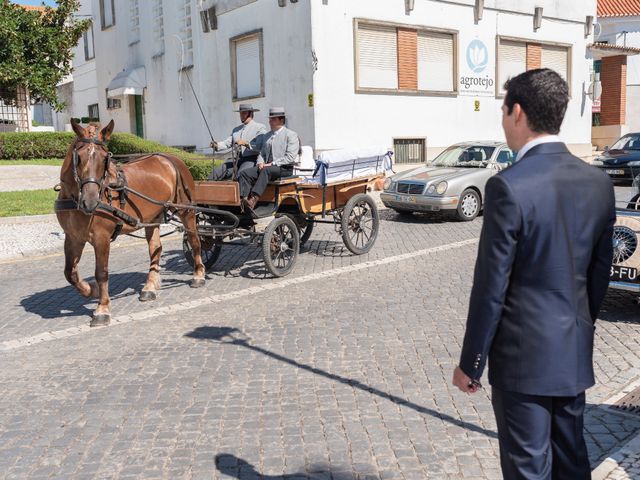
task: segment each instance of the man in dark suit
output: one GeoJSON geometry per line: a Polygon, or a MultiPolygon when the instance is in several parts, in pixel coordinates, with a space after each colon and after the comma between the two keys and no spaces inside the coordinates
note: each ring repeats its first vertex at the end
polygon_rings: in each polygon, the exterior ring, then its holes
{"type": "Polygon", "coordinates": [[[612,236],[615,213],[613,185],[606,175],[572,155],[557,136],[568,104],[568,85],[555,71],[537,68],[518,75],[506,83],[502,125],[510,148],[518,152],[514,165],[493,177],[486,185],[485,214],[477,258],[466,329],[459,365],[454,372],[452,383],[468,394],[477,391],[487,358],[494,411],[497,421],[502,471],[505,479],[590,479],[590,468],[583,433],[585,390],[594,384],[592,360],[594,324],[607,289],[612,256],[612,236]]]}

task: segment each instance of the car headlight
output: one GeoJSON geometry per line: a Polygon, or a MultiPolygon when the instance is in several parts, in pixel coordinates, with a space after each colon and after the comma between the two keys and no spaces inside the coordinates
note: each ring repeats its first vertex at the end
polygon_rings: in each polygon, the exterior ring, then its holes
{"type": "Polygon", "coordinates": [[[444,194],[446,192],[448,185],[446,181],[442,181],[436,185],[436,193],[438,193],[440,195],[444,194]]]}
{"type": "Polygon", "coordinates": [[[433,184],[428,187],[427,192],[429,194],[434,194],[436,189],[435,184],[434,186],[433,184]]]}
{"type": "Polygon", "coordinates": [[[387,178],[384,183],[383,188],[385,191],[390,189],[391,184],[392,182],[390,178],[387,178]]]}

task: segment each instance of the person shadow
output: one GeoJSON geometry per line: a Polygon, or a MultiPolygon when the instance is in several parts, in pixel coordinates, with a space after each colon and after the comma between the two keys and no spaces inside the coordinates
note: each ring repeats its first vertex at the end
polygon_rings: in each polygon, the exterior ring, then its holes
{"type": "MultiPolygon", "coordinates": [[[[231,454],[225,453],[216,455],[215,460],[217,470],[222,474],[240,480],[315,480],[359,480],[364,479],[362,475],[357,476],[352,473],[347,472],[337,471],[326,465],[320,464],[312,465],[307,472],[302,472],[290,474],[286,474],[270,475],[258,472],[252,464],[231,454]]],[[[378,475],[367,475],[365,479],[370,480],[379,479],[378,475]]]]}
{"type": "Polygon", "coordinates": [[[493,439],[497,438],[497,433],[469,422],[451,416],[445,413],[422,406],[402,397],[388,393],[355,379],[328,372],[313,366],[303,364],[279,354],[250,343],[250,339],[239,329],[231,327],[203,326],[185,334],[185,337],[201,340],[215,341],[223,344],[239,346],[264,355],[270,358],[290,365],[297,368],[346,385],[390,401],[395,404],[412,409],[418,413],[431,416],[449,424],[461,427],[469,431],[481,434],[493,439]]]}

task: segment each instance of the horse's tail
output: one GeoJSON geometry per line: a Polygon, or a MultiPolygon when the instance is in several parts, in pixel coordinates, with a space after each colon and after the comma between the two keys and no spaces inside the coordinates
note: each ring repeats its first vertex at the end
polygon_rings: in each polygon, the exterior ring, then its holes
{"type": "Polygon", "coordinates": [[[186,164],[180,159],[172,155],[161,153],[156,154],[170,161],[174,168],[176,173],[176,194],[175,203],[192,203],[192,192],[195,188],[195,183],[192,175],[186,164]]]}

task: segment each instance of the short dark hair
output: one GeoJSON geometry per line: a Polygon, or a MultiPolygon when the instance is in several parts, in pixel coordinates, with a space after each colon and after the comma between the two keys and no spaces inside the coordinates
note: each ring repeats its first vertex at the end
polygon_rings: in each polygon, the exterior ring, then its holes
{"type": "Polygon", "coordinates": [[[558,134],[567,108],[569,97],[569,92],[567,83],[558,73],[548,68],[529,70],[508,80],[504,86],[506,93],[504,103],[510,115],[513,110],[513,105],[519,104],[527,116],[529,128],[534,131],[539,133],[558,134]]]}

